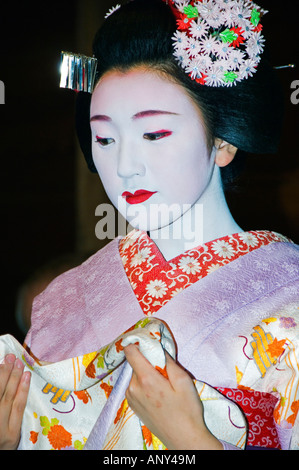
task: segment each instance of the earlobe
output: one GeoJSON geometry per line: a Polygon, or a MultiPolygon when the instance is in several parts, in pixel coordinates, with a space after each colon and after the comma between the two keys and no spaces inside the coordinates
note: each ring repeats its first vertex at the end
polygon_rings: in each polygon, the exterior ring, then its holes
{"type": "Polygon", "coordinates": [[[231,163],[235,156],[238,149],[234,146],[223,140],[216,137],[215,142],[216,153],[215,158],[215,163],[220,167],[224,167],[231,163]]]}

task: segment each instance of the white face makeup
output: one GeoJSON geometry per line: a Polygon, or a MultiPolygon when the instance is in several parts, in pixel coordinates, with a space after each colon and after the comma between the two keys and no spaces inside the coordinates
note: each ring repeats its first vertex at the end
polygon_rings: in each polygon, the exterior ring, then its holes
{"type": "Polygon", "coordinates": [[[208,149],[205,129],[200,112],[183,89],[179,86],[153,73],[140,69],[136,69],[125,74],[118,72],[110,72],[104,76],[97,86],[92,96],[90,113],[92,136],[92,150],[94,162],[108,196],[114,205],[133,227],[147,231],[156,230],[171,223],[180,217],[188,205],[192,206],[200,200],[210,180],[214,162],[208,149]],[[152,216],[159,207],[163,207],[158,219],[152,216]]]}

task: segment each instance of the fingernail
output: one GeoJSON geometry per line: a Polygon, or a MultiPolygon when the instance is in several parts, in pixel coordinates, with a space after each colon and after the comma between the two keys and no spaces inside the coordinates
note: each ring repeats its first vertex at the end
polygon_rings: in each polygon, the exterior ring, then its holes
{"type": "Polygon", "coordinates": [[[5,357],[5,362],[8,363],[14,363],[15,361],[15,356],[12,354],[10,354],[5,357]]]}
{"type": "Polygon", "coordinates": [[[21,360],[20,359],[16,359],[14,366],[15,367],[20,369],[23,368],[23,364],[21,360]]]}
{"type": "Polygon", "coordinates": [[[27,373],[26,371],[23,375],[23,378],[22,379],[24,383],[29,383],[31,378],[31,373],[27,371],[27,373]]]}

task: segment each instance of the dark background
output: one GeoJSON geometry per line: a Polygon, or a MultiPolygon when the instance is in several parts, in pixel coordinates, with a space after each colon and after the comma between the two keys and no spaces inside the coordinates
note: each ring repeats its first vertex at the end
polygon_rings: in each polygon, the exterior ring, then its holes
{"type": "MultiPolygon", "coordinates": [[[[22,340],[24,334],[19,330],[14,317],[16,298],[19,287],[37,267],[62,254],[77,251],[77,210],[76,195],[78,178],[75,156],[76,137],[74,131],[74,93],[59,89],[59,66],[61,49],[76,51],[77,25],[77,1],[30,1],[1,5],[0,50],[0,79],[5,83],[5,104],[0,106],[0,132],[1,174],[0,197],[1,231],[0,253],[1,265],[1,291],[0,334],[10,333],[22,340]]],[[[245,177],[241,181],[241,191],[227,196],[234,216],[243,229],[267,229],[281,232],[299,243],[298,208],[299,184],[298,145],[299,105],[291,104],[291,83],[299,78],[298,41],[298,29],[299,9],[297,0],[262,1],[256,2],[271,11],[263,21],[268,44],[272,44],[272,65],[282,65],[297,61],[297,69],[286,69],[279,72],[284,91],[286,112],[284,129],[278,155],[255,156],[250,159],[245,177]]],[[[110,7],[117,3],[104,0],[110,7]]]]}

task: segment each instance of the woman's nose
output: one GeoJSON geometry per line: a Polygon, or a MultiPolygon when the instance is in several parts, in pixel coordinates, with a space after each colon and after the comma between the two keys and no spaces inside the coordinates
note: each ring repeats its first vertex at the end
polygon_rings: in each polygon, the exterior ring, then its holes
{"type": "Polygon", "coordinates": [[[145,172],[145,166],[139,153],[138,150],[131,145],[123,145],[119,153],[118,158],[117,173],[119,177],[124,178],[130,178],[137,175],[140,176],[144,176],[145,172]]]}

